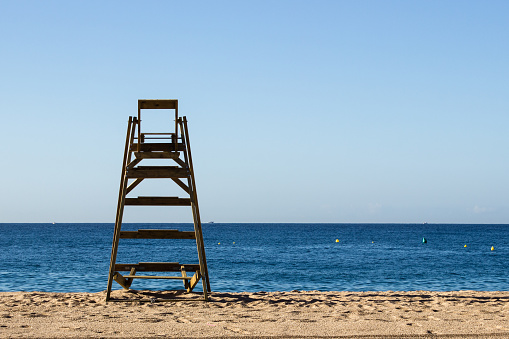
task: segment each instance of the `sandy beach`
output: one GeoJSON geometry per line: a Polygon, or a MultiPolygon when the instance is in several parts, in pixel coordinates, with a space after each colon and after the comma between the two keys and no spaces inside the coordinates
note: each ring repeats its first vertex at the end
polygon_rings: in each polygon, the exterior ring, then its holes
{"type": "Polygon", "coordinates": [[[47,338],[82,337],[176,337],[181,338],[212,337],[243,337],[250,338],[269,337],[290,338],[313,337],[380,338],[384,337],[407,338],[433,337],[476,338],[509,337],[509,292],[488,292],[466,291],[440,292],[419,291],[405,292],[327,292],[308,291],[239,293],[212,293],[210,302],[194,301],[160,302],[160,298],[183,297],[172,292],[134,291],[117,290],[111,295],[117,299],[129,299],[134,301],[104,302],[105,292],[88,293],[0,292],[0,337],[30,337],[47,338]]]}
{"type": "Polygon", "coordinates": [[[125,338],[142,337],[146,338],[167,337],[185,338],[208,337],[245,337],[249,338],[268,337],[290,338],[313,337],[379,338],[412,338],[429,337],[478,338],[509,337],[509,292],[482,292],[472,291],[438,292],[419,291],[407,292],[321,292],[311,291],[239,293],[212,293],[210,302],[194,301],[160,302],[160,298],[183,297],[172,292],[133,291],[116,290],[112,295],[116,299],[129,299],[133,301],[104,302],[105,292],[88,293],[0,292],[0,337],[16,338],[21,337],[53,338],[82,337],[121,337],[125,338]]]}

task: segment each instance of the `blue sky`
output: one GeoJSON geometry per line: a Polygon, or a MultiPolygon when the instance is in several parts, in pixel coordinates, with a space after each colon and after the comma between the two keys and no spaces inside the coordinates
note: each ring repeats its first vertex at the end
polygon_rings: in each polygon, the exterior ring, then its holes
{"type": "MultiPolygon", "coordinates": [[[[114,222],[127,117],[136,114],[138,98],[178,98],[181,115],[188,116],[202,220],[221,222],[400,222],[509,223],[509,164],[507,127],[509,123],[509,2],[505,1],[154,1],[0,1],[0,97],[2,104],[0,222],[114,222]]],[[[125,216],[126,222],[191,222],[189,208],[130,207],[125,216]]]]}

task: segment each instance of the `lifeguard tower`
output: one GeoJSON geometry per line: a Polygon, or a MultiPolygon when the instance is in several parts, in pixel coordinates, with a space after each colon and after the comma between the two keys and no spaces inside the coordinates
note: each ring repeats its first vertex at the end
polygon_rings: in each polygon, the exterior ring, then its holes
{"type": "Polygon", "coordinates": [[[122,170],[109,272],[106,301],[115,300],[111,298],[112,284],[114,280],[127,291],[135,279],[158,279],[179,280],[183,281],[184,288],[189,294],[193,290],[201,279],[203,287],[203,300],[207,301],[210,288],[195,181],[186,117],[178,117],[178,100],[138,100],[138,117],[129,117],[122,170]],[[119,245],[128,246],[130,244],[119,241],[122,239],[184,239],[195,240],[198,258],[198,263],[158,262],[116,263],[119,245]],[[194,226],[194,231],[181,231],[173,229],[140,229],[136,231],[122,231],[122,222],[125,206],[186,206],[191,207],[194,226]],[[173,196],[147,196],[127,197],[146,179],[170,180],[180,187],[183,197],[173,196]],[[143,110],[159,110],[163,112],[174,112],[174,131],[172,131],[172,116],[168,117],[170,133],[153,133],[142,133],[141,114],[143,110]],[[150,162],[152,158],[157,159],[159,163],[168,161],[171,166],[139,166],[142,161],[150,162]],[[119,272],[129,272],[123,274],[119,272]]]}

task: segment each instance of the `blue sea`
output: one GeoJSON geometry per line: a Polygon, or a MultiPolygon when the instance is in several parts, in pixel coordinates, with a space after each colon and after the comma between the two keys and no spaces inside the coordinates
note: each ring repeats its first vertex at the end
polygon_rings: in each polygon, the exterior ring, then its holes
{"type": "MultiPolygon", "coordinates": [[[[212,290],[225,292],[313,290],[328,291],[343,291],[432,290],[437,291],[466,290],[509,291],[509,225],[406,224],[203,224],[203,231],[212,290]]],[[[0,224],[0,291],[98,292],[106,289],[114,224],[6,224],[0,224]]],[[[193,240],[153,240],[121,239],[117,263],[164,262],[197,263],[196,247],[193,240]]],[[[133,282],[132,289],[182,289],[180,281],[140,280],[133,282]]],[[[123,224],[123,230],[136,230],[142,228],[192,230],[192,224],[123,224]]],[[[114,289],[121,289],[115,282],[114,289]]]]}

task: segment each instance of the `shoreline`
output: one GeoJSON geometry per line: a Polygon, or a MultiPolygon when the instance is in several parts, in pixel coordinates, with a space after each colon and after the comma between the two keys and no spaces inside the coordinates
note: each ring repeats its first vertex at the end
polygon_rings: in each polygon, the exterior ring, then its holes
{"type": "MultiPolygon", "coordinates": [[[[301,291],[283,292],[253,292],[231,293],[212,292],[210,302],[190,301],[160,302],[159,298],[180,298],[188,296],[174,291],[135,291],[116,290],[111,293],[113,298],[124,299],[124,302],[105,302],[105,292],[91,293],[13,292],[0,292],[0,337],[27,337],[50,338],[85,337],[164,337],[185,338],[189,337],[300,338],[311,337],[320,338],[418,338],[422,337],[471,338],[509,337],[509,291],[458,291],[440,292],[430,291],[340,292],[301,291]]],[[[190,294],[195,298],[199,298],[200,294],[190,294]]]]}

